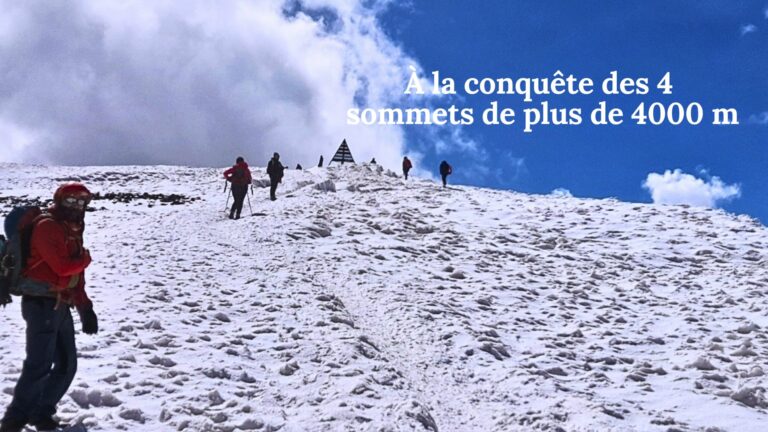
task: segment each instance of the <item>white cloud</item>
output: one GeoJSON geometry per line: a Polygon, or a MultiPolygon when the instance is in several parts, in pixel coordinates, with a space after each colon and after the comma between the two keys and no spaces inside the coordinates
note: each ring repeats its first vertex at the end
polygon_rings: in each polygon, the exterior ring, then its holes
{"type": "Polygon", "coordinates": [[[506,182],[510,181],[515,182],[528,175],[529,172],[526,163],[525,158],[516,157],[511,153],[507,153],[506,158],[507,164],[504,170],[499,173],[498,180],[500,182],[506,182]]]}
{"type": "Polygon", "coordinates": [[[569,198],[573,197],[572,193],[568,189],[564,188],[555,188],[550,194],[551,196],[563,198],[569,198]]]}
{"type": "MultiPolygon", "coordinates": [[[[0,62],[3,66],[3,79],[0,83],[0,135],[15,138],[0,154],[0,160],[78,164],[176,163],[195,165],[228,165],[240,154],[254,164],[263,165],[276,150],[288,164],[314,165],[322,152],[327,160],[345,137],[356,159],[364,161],[374,157],[387,167],[398,168],[404,151],[404,130],[390,126],[346,126],[346,110],[356,105],[377,107],[393,105],[400,100],[412,64],[420,67],[383,33],[375,15],[391,0],[275,0],[169,1],[73,0],[57,2],[24,2],[0,0],[0,62]]],[[[459,141],[459,145],[471,148],[474,143],[459,141]]]]}
{"type": "Polygon", "coordinates": [[[756,32],[758,28],[753,24],[752,24],[741,25],[740,30],[741,36],[744,36],[750,33],[752,33],[756,32]]]}
{"type": "Polygon", "coordinates": [[[741,194],[740,184],[727,185],[718,177],[712,177],[707,181],[701,179],[689,174],[684,173],[679,169],[672,171],[666,170],[663,174],[649,173],[643,184],[643,188],[647,189],[651,194],[654,203],[663,204],[686,204],[703,207],[716,207],[719,202],[738,198],[741,194]]]}
{"type": "Polygon", "coordinates": [[[427,127],[424,132],[429,138],[437,153],[441,154],[456,150],[469,153],[473,153],[476,159],[484,160],[488,157],[486,151],[473,139],[465,134],[461,128],[457,126],[449,129],[445,129],[440,127],[427,127]]]}
{"type": "Polygon", "coordinates": [[[748,122],[748,123],[753,124],[764,125],[768,125],[768,111],[757,114],[753,114],[749,117],[748,122]]]}
{"type": "Polygon", "coordinates": [[[14,124],[6,122],[0,117],[0,143],[3,143],[4,149],[4,153],[12,154],[21,151],[40,137],[36,136],[31,132],[23,129],[14,124]]]}

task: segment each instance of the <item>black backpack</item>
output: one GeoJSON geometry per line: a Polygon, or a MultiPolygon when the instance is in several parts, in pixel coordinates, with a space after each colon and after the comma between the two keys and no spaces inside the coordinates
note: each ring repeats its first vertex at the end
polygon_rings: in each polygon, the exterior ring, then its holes
{"type": "Polygon", "coordinates": [[[15,207],[6,217],[4,225],[5,236],[0,235],[0,305],[4,306],[12,302],[11,295],[22,295],[19,285],[22,270],[25,266],[30,253],[30,242],[34,226],[43,216],[40,208],[35,206],[15,207]]]}

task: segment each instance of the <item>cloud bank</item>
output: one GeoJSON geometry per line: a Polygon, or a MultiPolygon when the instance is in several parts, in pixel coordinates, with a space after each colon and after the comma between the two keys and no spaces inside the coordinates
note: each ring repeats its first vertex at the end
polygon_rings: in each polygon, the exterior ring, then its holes
{"type": "Polygon", "coordinates": [[[651,193],[654,204],[685,204],[696,206],[714,208],[721,202],[737,198],[741,195],[740,184],[727,185],[718,177],[713,177],[707,181],[698,178],[690,174],[683,173],[679,168],[673,171],[666,170],[663,174],[649,173],[642,186],[651,193]]]}
{"type": "Polygon", "coordinates": [[[241,154],[253,164],[264,165],[275,150],[287,164],[313,166],[322,153],[327,162],[344,137],[358,162],[374,157],[385,166],[398,167],[404,150],[404,132],[398,127],[346,126],[346,109],[355,106],[388,106],[401,99],[409,65],[419,65],[386,36],[375,18],[388,1],[339,0],[175,1],[66,0],[57,2],[0,0],[0,124],[0,139],[4,140],[0,161],[72,164],[180,164],[214,166],[230,164],[241,154]]]}

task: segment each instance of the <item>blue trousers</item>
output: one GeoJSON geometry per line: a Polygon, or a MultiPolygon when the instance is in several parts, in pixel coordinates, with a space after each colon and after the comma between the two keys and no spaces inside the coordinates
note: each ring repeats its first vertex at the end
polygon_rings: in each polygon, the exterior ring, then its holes
{"type": "Polygon", "coordinates": [[[5,415],[5,419],[15,419],[31,422],[52,416],[56,411],[56,406],[68,389],[75,375],[77,367],[77,354],[72,316],[68,305],[62,304],[55,310],[56,298],[23,296],[21,305],[23,317],[27,324],[26,335],[26,356],[20,377],[14,390],[12,401],[5,415]]]}

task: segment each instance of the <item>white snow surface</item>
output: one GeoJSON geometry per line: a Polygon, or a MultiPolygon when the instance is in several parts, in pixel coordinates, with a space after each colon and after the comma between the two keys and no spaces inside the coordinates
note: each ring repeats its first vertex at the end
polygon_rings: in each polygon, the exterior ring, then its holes
{"type": "MultiPolygon", "coordinates": [[[[66,420],[85,423],[92,431],[240,431],[765,431],[768,425],[765,371],[768,367],[768,230],[754,219],[709,209],[527,194],[460,186],[444,189],[430,180],[405,180],[375,165],[288,170],[275,202],[268,201],[268,190],[256,187],[240,221],[226,219],[222,170],[179,167],[53,167],[1,164],[0,169],[0,215],[11,209],[10,196],[47,199],[63,180],[80,180],[95,192],[174,193],[200,199],[181,205],[164,205],[148,198],[125,202],[93,201],[84,240],[94,259],[87,271],[88,290],[100,320],[100,334],[91,337],[78,332],[79,371],[58,412],[66,420]]],[[[0,313],[0,405],[7,406],[24,357],[24,325],[17,300],[0,313]]],[[[264,168],[255,168],[255,180],[266,185],[264,168]]]]}

